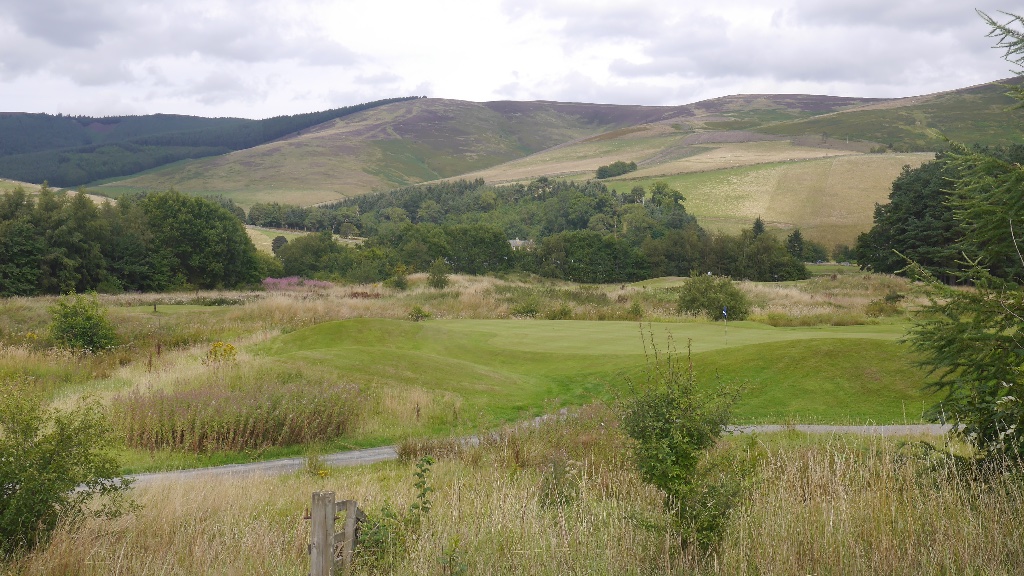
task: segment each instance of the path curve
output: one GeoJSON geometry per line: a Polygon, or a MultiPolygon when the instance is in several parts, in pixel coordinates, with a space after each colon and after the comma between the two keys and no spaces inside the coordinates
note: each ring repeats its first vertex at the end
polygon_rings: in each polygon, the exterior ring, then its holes
{"type": "MultiPolygon", "coordinates": [[[[135,487],[155,482],[178,481],[216,477],[262,474],[269,475],[292,473],[305,468],[307,460],[304,456],[269,461],[173,471],[127,475],[135,487]]],[[[851,434],[888,436],[943,435],[952,428],[948,425],[929,424],[911,425],[846,426],[834,425],[783,425],[767,424],[763,425],[731,426],[727,428],[726,434],[771,433],[793,431],[815,434],[851,434]]],[[[374,448],[346,451],[323,456],[322,460],[325,464],[336,467],[362,465],[398,459],[397,446],[383,446],[374,448]]],[[[468,441],[473,442],[476,437],[470,437],[468,441]]]]}

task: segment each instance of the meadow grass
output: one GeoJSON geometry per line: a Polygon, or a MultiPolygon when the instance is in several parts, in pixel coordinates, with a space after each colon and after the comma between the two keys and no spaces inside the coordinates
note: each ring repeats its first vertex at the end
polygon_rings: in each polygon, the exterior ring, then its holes
{"type": "Polygon", "coordinates": [[[355,574],[699,574],[1017,574],[1024,568],[1024,526],[1012,520],[1024,514],[1024,482],[1020,463],[1009,462],[985,468],[915,439],[811,436],[793,432],[723,439],[716,449],[753,464],[753,475],[727,522],[721,543],[705,553],[682,547],[660,493],[640,481],[630,462],[628,442],[619,430],[613,410],[594,405],[574,415],[485,436],[477,446],[439,441],[410,447],[404,460],[365,467],[331,469],[325,477],[303,473],[274,477],[252,476],[151,483],[132,489],[139,508],[116,520],[90,519],[60,528],[50,544],[5,566],[7,573],[25,575],[62,574],[299,574],[307,571],[309,526],[303,517],[313,491],[334,490],[339,499],[355,499],[370,516],[378,518],[386,507],[402,515],[416,499],[413,461],[424,452],[438,459],[427,477],[433,508],[416,523],[394,528],[401,544],[388,567],[366,552],[357,557],[355,574]]]}

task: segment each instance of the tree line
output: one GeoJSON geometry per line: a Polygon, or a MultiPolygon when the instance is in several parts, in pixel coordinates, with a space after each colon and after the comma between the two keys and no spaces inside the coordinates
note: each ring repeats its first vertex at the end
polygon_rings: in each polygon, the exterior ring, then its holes
{"type": "Polygon", "coordinates": [[[188,196],[173,191],[124,197],[116,203],[109,202],[98,205],[83,194],[58,193],[45,186],[35,198],[20,189],[0,195],[0,296],[51,294],[78,292],[162,291],[187,288],[231,288],[255,284],[275,268],[272,259],[259,256],[238,217],[215,200],[188,196]]]}
{"type": "Polygon", "coordinates": [[[680,194],[661,182],[620,195],[599,183],[540,179],[525,185],[490,187],[479,180],[454,182],[354,199],[331,206],[308,208],[279,205],[254,205],[248,215],[228,198],[196,198],[171,191],[123,197],[119,202],[97,205],[84,195],[57,193],[45,186],[35,199],[20,189],[0,196],[0,295],[56,294],[72,291],[159,291],[185,287],[204,288],[245,286],[268,276],[292,275],[355,282],[377,282],[428,269],[438,259],[456,273],[477,274],[520,271],[585,283],[623,282],[668,275],[685,276],[695,272],[763,281],[793,280],[808,277],[803,262],[806,244],[790,238],[784,243],[765,231],[760,219],[738,235],[706,232],[686,210],[680,194]],[[243,220],[265,222],[273,216],[285,224],[300,222],[321,232],[275,245],[276,257],[257,254],[244,229],[243,220]],[[367,237],[360,247],[337,244],[332,235],[347,224],[367,237]],[[509,239],[526,238],[525,249],[513,250],[509,239]]]}
{"type": "Polygon", "coordinates": [[[273,204],[254,205],[248,214],[250,224],[299,223],[323,234],[294,239],[277,251],[286,274],[380,281],[395,271],[424,271],[438,258],[448,263],[454,272],[472,274],[518,270],[554,278],[591,283],[632,281],[666,275],[686,276],[696,272],[765,281],[797,280],[808,276],[803,260],[815,243],[801,241],[784,243],[764,231],[763,221],[736,235],[709,233],[686,211],[682,195],[661,181],[620,194],[597,182],[572,182],[542,178],[525,185],[487,186],[482,180],[450,182],[402,189],[312,208],[273,204]],[[367,237],[361,249],[347,248],[330,241],[330,235],[347,229],[367,237]],[[508,241],[515,238],[530,240],[527,249],[513,250],[508,241]]]}
{"type": "Polygon", "coordinates": [[[906,273],[911,262],[947,284],[962,280],[962,274],[984,253],[991,253],[992,245],[1001,247],[1004,258],[986,258],[983,265],[996,277],[1018,281],[1024,279],[1024,269],[1019,258],[1014,258],[1012,239],[1004,226],[988,224],[984,235],[973,217],[981,209],[965,210],[977,204],[977,199],[965,189],[956,186],[975,166],[963,163],[962,158],[966,153],[975,158],[988,158],[988,177],[994,179],[1003,178],[1013,172],[1013,166],[1024,163],[1024,145],[1017,144],[1009,147],[988,147],[974,146],[960,151],[950,150],[940,152],[935,159],[913,169],[906,165],[892,185],[889,202],[875,207],[872,228],[858,237],[854,250],[858,264],[863,268],[882,273],[906,273]]]}

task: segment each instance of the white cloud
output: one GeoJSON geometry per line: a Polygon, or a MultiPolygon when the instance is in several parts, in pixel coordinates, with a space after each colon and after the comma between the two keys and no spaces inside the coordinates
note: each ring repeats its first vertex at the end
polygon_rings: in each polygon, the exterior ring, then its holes
{"type": "MultiPolygon", "coordinates": [[[[735,93],[811,92],[861,96],[907,96],[967,86],[1008,76],[1012,66],[999,59],[983,22],[963,0],[721,0],[713,4],[691,0],[454,0],[381,2],[314,0],[180,0],[173,3],[139,0],[0,0],[0,87],[8,110],[106,114],[158,112],[259,117],[313,110],[402,95],[422,95],[472,100],[539,99],[641,104],[676,104],[735,93]]],[[[1024,13],[1024,6],[981,5],[986,12],[1024,13]]]]}

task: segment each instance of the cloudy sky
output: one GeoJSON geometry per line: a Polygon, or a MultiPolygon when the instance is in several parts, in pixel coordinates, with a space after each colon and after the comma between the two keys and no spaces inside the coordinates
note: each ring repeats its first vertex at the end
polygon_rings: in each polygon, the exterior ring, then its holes
{"type": "Polygon", "coordinates": [[[535,99],[630,104],[680,104],[737,93],[804,93],[881,97],[911,96],[967,86],[1008,77],[1013,66],[1002,60],[975,9],[1024,14],[1024,4],[957,0],[354,0],[0,0],[0,110],[95,115],[170,113],[257,118],[319,110],[394,96],[421,95],[477,101],[535,99]]]}

